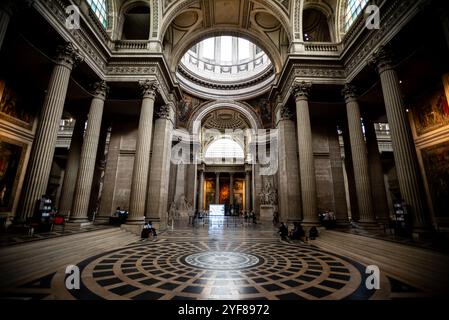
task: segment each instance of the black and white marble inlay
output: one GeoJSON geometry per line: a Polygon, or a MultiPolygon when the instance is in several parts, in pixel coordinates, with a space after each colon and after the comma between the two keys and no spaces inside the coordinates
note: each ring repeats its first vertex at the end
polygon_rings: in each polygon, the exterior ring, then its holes
{"type": "Polygon", "coordinates": [[[260,258],[257,257],[251,254],[249,254],[238,252],[208,251],[210,252],[202,252],[190,255],[185,258],[185,262],[191,266],[198,267],[203,269],[218,270],[239,270],[249,268],[255,266],[260,263],[260,258]]]}

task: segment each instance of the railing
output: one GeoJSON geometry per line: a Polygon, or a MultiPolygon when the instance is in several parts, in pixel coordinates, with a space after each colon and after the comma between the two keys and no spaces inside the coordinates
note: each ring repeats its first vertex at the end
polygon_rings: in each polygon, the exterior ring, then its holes
{"type": "Polygon", "coordinates": [[[333,44],[321,43],[304,43],[305,51],[314,52],[337,52],[340,50],[339,49],[338,45],[333,44]]]}
{"type": "Polygon", "coordinates": [[[149,49],[150,41],[144,40],[122,40],[115,42],[115,49],[118,50],[145,50],[149,49]]]}
{"type": "Polygon", "coordinates": [[[182,59],[185,66],[190,67],[189,69],[192,70],[192,65],[200,71],[203,71],[218,74],[223,74],[234,75],[243,72],[248,73],[246,72],[256,71],[263,68],[267,66],[271,63],[267,55],[263,53],[263,54],[258,55],[252,60],[237,64],[229,65],[219,64],[208,61],[201,59],[189,52],[187,52],[182,59]]]}

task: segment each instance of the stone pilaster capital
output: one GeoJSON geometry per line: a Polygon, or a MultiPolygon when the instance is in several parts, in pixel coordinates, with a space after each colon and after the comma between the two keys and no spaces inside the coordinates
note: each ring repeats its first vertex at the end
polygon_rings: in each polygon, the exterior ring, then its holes
{"type": "Polygon", "coordinates": [[[109,92],[109,87],[106,82],[107,81],[98,81],[100,82],[95,82],[92,86],[92,93],[95,98],[97,98],[105,100],[109,92]]]}
{"type": "Polygon", "coordinates": [[[296,83],[293,86],[293,93],[295,97],[296,100],[308,100],[312,87],[312,83],[303,81],[302,82],[296,83]]]}
{"type": "Polygon", "coordinates": [[[292,120],[294,115],[293,113],[287,105],[283,105],[280,107],[279,120],[279,121],[290,120],[292,120]]]}
{"type": "Polygon", "coordinates": [[[357,89],[354,85],[350,84],[346,84],[343,89],[342,92],[342,94],[347,102],[354,100],[356,100],[358,96],[357,93],[357,89]]]}
{"type": "Polygon", "coordinates": [[[157,110],[156,114],[160,119],[172,120],[172,114],[170,105],[166,104],[160,106],[158,112],[157,110]]]}
{"type": "Polygon", "coordinates": [[[376,68],[379,74],[383,73],[385,71],[393,68],[393,54],[390,48],[389,47],[381,46],[372,56],[371,61],[370,63],[376,68]]]}
{"type": "Polygon", "coordinates": [[[83,61],[84,61],[84,58],[80,52],[73,44],[73,43],[70,42],[66,44],[58,46],[57,51],[57,55],[56,62],[59,64],[64,65],[71,69],[76,66],[83,61]]]}
{"type": "Polygon", "coordinates": [[[155,100],[156,96],[159,86],[157,81],[155,80],[142,80],[144,81],[139,81],[139,86],[141,90],[143,99],[144,98],[149,98],[155,100]]]}

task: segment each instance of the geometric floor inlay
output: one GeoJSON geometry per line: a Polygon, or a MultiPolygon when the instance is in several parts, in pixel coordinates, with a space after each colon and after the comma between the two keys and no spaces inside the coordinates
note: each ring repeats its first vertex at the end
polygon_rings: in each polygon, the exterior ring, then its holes
{"type": "MultiPolygon", "coordinates": [[[[322,251],[311,245],[288,244],[277,240],[267,241],[197,241],[193,240],[179,241],[163,239],[159,241],[133,245],[87,259],[79,264],[81,272],[81,290],[70,291],[71,295],[78,299],[130,299],[134,300],[151,299],[296,299],[369,299],[374,293],[364,287],[365,279],[364,268],[359,264],[346,258],[322,251]]],[[[61,280],[54,283],[54,291],[63,290],[64,278],[60,276],[61,280]]]]}

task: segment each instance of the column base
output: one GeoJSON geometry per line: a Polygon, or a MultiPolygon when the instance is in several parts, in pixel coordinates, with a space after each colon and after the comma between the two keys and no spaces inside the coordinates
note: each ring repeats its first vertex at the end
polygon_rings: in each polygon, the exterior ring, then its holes
{"type": "Polygon", "coordinates": [[[349,220],[338,220],[337,218],[336,225],[339,228],[346,228],[350,227],[350,223],[349,220]]]}
{"type": "Polygon", "coordinates": [[[143,216],[141,217],[128,217],[127,222],[126,220],[126,225],[144,225],[145,221],[145,217],[143,216]]]}
{"type": "Polygon", "coordinates": [[[89,219],[82,218],[84,219],[72,219],[67,222],[67,226],[73,227],[77,227],[81,228],[93,225],[93,222],[88,220],[89,219]]]}
{"type": "Polygon", "coordinates": [[[125,230],[136,235],[141,236],[141,233],[143,228],[143,224],[139,225],[140,224],[133,224],[135,225],[129,224],[123,224],[119,227],[123,230],[125,230]]]}
{"type": "Polygon", "coordinates": [[[320,227],[321,225],[322,224],[318,221],[302,221],[300,222],[303,227],[320,227]]]}
{"type": "Polygon", "coordinates": [[[374,231],[377,230],[381,230],[382,228],[378,222],[374,221],[360,221],[356,223],[355,222],[356,227],[364,230],[370,230],[374,231]]]}
{"type": "Polygon", "coordinates": [[[95,217],[95,221],[94,222],[99,224],[108,223],[109,223],[109,221],[110,217],[108,216],[102,216],[98,217],[95,217]]]}

